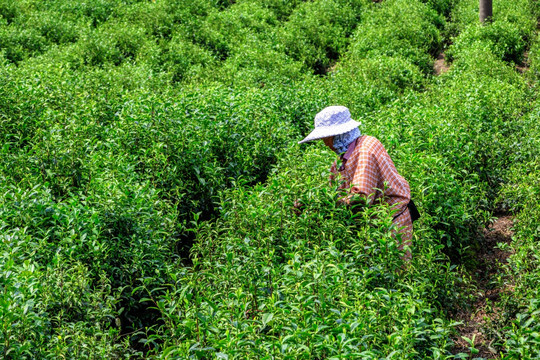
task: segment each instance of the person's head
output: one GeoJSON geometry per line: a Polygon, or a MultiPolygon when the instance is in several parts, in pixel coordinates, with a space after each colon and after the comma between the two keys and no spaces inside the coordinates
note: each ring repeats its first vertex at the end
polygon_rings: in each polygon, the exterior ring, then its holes
{"type": "Polygon", "coordinates": [[[305,138],[298,143],[303,143],[315,140],[323,139],[324,144],[337,153],[346,152],[346,147],[360,135],[358,127],[361,123],[351,119],[350,111],[345,106],[331,106],[325,108],[315,116],[315,129],[305,138]]]}

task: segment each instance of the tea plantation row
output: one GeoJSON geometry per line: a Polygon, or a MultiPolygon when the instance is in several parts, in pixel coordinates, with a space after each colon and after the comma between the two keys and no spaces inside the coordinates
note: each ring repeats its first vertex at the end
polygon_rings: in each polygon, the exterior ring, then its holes
{"type": "Polygon", "coordinates": [[[523,118],[521,125],[523,130],[521,137],[516,137],[514,154],[498,199],[504,209],[516,214],[513,242],[509,248],[513,254],[509,259],[509,263],[506,267],[506,276],[504,280],[505,291],[503,297],[505,323],[497,324],[495,330],[504,333],[505,347],[508,351],[506,358],[535,358],[540,356],[538,331],[539,327],[537,318],[538,308],[538,283],[539,279],[537,247],[540,237],[540,214],[538,204],[540,196],[540,169],[538,155],[540,148],[538,100],[536,90],[540,76],[538,69],[538,51],[540,44],[539,40],[536,36],[530,49],[529,56],[530,69],[528,75],[528,79],[535,93],[530,105],[531,109],[523,118]]]}
{"type": "MultiPolygon", "coordinates": [[[[95,1],[0,1],[0,47],[2,55],[0,98],[1,133],[0,204],[1,249],[0,350],[5,358],[115,358],[128,357],[211,358],[445,358],[450,357],[452,323],[446,319],[448,309],[467,298],[466,278],[447,262],[446,254],[458,259],[468,246],[474,247],[477,228],[486,223],[502,197],[517,210],[535,211],[524,195],[535,188],[519,184],[525,164],[533,164],[538,138],[528,101],[535,93],[508,63],[518,61],[534,35],[536,7],[534,2],[494,3],[499,17],[488,27],[475,26],[475,2],[389,0],[377,5],[364,1],[320,0],[311,2],[271,0],[226,2],[122,1],[95,1]],[[345,103],[364,124],[363,132],[379,136],[410,183],[424,215],[416,230],[414,259],[407,272],[400,272],[401,262],[390,233],[392,224],[385,208],[375,208],[354,216],[348,209],[336,207],[332,188],[325,184],[330,154],[310,146],[307,151],[293,144],[312,126],[313,115],[325,105],[345,103]],[[454,61],[452,70],[439,80],[430,77],[433,57],[443,47],[443,36],[456,36],[448,53],[454,61]],[[291,211],[292,202],[300,197],[308,205],[300,215],[291,211]],[[195,237],[190,264],[186,255],[195,237]]],[[[536,351],[518,340],[535,331],[527,324],[508,333],[507,354],[536,351]]],[[[522,241],[532,245],[532,223],[523,222],[522,241]]],[[[525,253],[514,261],[529,264],[525,253]]],[[[523,287],[536,278],[532,269],[523,287]]],[[[523,306],[526,296],[508,306],[523,306]]]]}
{"type": "MultiPolygon", "coordinates": [[[[477,246],[478,230],[489,221],[494,210],[502,206],[500,189],[508,186],[511,171],[535,159],[537,141],[533,140],[526,146],[520,146],[523,139],[536,136],[531,131],[532,122],[526,116],[532,94],[526,82],[507,61],[514,41],[523,49],[535,31],[534,11],[524,2],[503,10],[507,17],[494,22],[493,27],[523,29],[493,41],[488,37],[493,28],[465,25],[450,50],[454,59],[452,70],[432,84],[425,93],[409,93],[390,105],[362,118],[365,128],[382,139],[414,190],[413,197],[420,203],[424,217],[417,227],[413,261],[404,277],[395,276],[401,260],[389,235],[390,218],[378,213],[375,221],[370,211],[355,216],[346,209],[336,208],[333,189],[326,184],[330,154],[312,149],[298,159],[299,147],[293,147],[265,186],[258,186],[248,191],[241,189],[224,194],[220,218],[197,229],[198,239],[193,251],[194,271],[182,273],[170,295],[165,296],[163,303],[152,297],[148,299],[161,312],[165,325],[161,327],[161,338],[169,339],[167,353],[179,357],[215,355],[230,358],[449,358],[451,324],[443,318],[461,300],[459,291],[469,291],[456,272],[441,262],[441,242],[452,257],[465,257],[465,248],[477,246]],[[307,205],[301,214],[292,209],[297,198],[307,205]]],[[[526,351],[514,339],[522,334],[501,334],[497,347],[511,358],[526,351]]],[[[470,3],[461,3],[460,11],[473,10],[470,3]]],[[[507,313],[501,324],[513,316],[507,313]]]]}
{"type": "MultiPolygon", "coordinates": [[[[268,2],[260,11],[271,20],[250,49],[263,49],[253,55],[265,58],[265,62],[248,61],[231,89],[228,68],[246,59],[246,52],[236,48],[252,37],[260,21],[244,22],[258,4],[224,4],[125,3],[103,2],[4,2],[1,7],[4,24],[2,78],[2,186],[3,280],[2,345],[5,358],[61,357],[130,357],[140,349],[160,354],[164,340],[139,343],[148,327],[148,336],[159,334],[160,314],[142,300],[148,294],[139,287],[143,283],[156,296],[163,296],[174,274],[168,273],[190,245],[185,226],[197,212],[205,219],[211,216],[220,191],[228,187],[264,181],[276,158],[310,126],[314,112],[330,102],[325,79],[313,77],[299,49],[289,55],[290,46],[275,46],[270,42],[276,35],[280,40],[291,31],[305,36],[306,52],[327,53],[326,41],[338,41],[338,47],[331,48],[335,58],[342,51],[356,22],[334,23],[328,12],[318,11],[321,6],[341,12],[337,2],[290,3],[268,2]],[[195,51],[193,58],[204,59],[199,53],[207,52],[211,67],[185,61],[186,48],[195,51]],[[294,74],[278,72],[288,67],[266,61],[282,58],[293,65],[294,74]],[[67,29],[74,32],[69,41],[54,35],[67,29]],[[199,34],[198,28],[210,31],[203,38],[192,39],[190,34],[199,34]],[[141,50],[146,46],[154,47],[158,56],[143,58],[151,52],[141,50]],[[267,57],[267,50],[275,47],[281,54],[267,57]],[[156,22],[149,21],[149,16],[158,16],[156,22]],[[319,31],[325,23],[327,31],[319,31]]],[[[351,64],[355,85],[343,74],[331,80],[360,90],[351,95],[363,98],[366,110],[373,110],[396,98],[407,88],[420,89],[426,80],[409,58],[392,55],[412,46],[400,36],[388,43],[384,55],[365,45],[354,60],[366,64],[358,70],[351,64]]],[[[435,48],[441,43],[434,22],[438,17],[430,8],[417,2],[410,6],[412,19],[402,23],[401,1],[380,8],[365,3],[370,21],[382,26],[394,26],[412,40],[426,32],[436,34],[428,45],[435,48]],[[382,15],[388,10],[395,14],[389,19],[382,15]]],[[[417,42],[411,54],[426,58],[423,40],[417,42]]],[[[384,36],[366,28],[356,35],[359,42],[365,37],[384,36]]],[[[355,11],[346,13],[359,17],[363,7],[353,2],[355,11]]],[[[320,60],[330,64],[331,57],[320,60]]]]}

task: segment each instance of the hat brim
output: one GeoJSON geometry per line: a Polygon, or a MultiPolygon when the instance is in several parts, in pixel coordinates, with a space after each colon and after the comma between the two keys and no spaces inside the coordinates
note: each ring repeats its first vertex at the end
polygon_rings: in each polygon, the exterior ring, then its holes
{"type": "Polygon", "coordinates": [[[300,144],[332,136],[340,135],[352,130],[358,127],[362,124],[357,121],[351,119],[351,120],[345,123],[339,125],[331,126],[321,126],[316,128],[307,136],[302,140],[298,142],[300,144]]]}

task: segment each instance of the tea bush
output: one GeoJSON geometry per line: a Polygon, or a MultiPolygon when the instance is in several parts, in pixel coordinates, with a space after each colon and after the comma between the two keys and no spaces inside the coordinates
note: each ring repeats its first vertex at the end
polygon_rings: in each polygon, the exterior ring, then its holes
{"type": "Polygon", "coordinates": [[[421,2],[425,3],[435,10],[440,14],[446,18],[448,18],[450,15],[455,6],[458,1],[454,0],[424,0],[421,2]]]}
{"type": "MultiPolygon", "coordinates": [[[[379,4],[362,1],[322,0],[310,2],[273,0],[207,1],[0,1],[0,274],[0,352],[4,358],[130,358],[151,357],[282,358],[344,357],[381,358],[450,358],[452,323],[444,318],[450,309],[467,298],[467,276],[447,261],[444,251],[456,259],[475,244],[475,233],[498,205],[533,214],[534,174],[524,174],[522,164],[534,169],[538,134],[534,132],[535,112],[527,115],[535,90],[503,60],[514,60],[533,38],[535,5],[496,3],[501,15],[491,27],[475,28],[471,1],[447,2],[390,0],[379,4]],[[311,129],[315,112],[337,102],[349,106],[355,118],[363,122],[362,132],[379,137],[410,184],[423,218],[415,224],[414,259],[405,273],[392,233],[391,216],[383,206],[356,213],[335,205],[334,189],[325,183],[331,155],[312,146],[305,148],[292,145],[311,129]],[[452,71],[437,79],[431,77],[431,64],[449,30],[454,36],[452,71]],[[305,204],[301,214],[290,209],[297,198],[305,204]],[[446,22],[448,12],[457,25],[446,22]],[[532,179],[525,187],[519,179],[532,179]]],[[[536,354],[519,339],[534,337],[534,323],[517,322],[506,338],[508,354],[536,354]]],[[[524,305],[537,293],[523,285],[525,296],[508,303],[508,322],[533,315],[536,307],[524,305]]],[[[536,285],[530,251],[514,257],[518,268],[528,268],[522,283],[536,285]]],[[[534,244],[534,221],[523,220],[519,233],[523,243],[534,244]]],[[[534,47],[531,53],[532,69],[536,68],[534,47]]]]}
{"type": "MultiPolygon", "coordinates": [[[[288,17],[294,10],[303,0],[262,0],[257,3],[264,7],[271,10],[276,16],[279,21],[285,21],[288,17]]],[[[252,4],[252,0],[239,0],[238,3],[245,3],[252,4]]]]}
{"type": "Polygon", "coordinates": [[[347,46],[348,39],[360,17],[360,13],[363,1],[356,1],[350,2],[330,0],[321,0],[312,2],[306,2],[298,6],[278,33],[278,46],[283,49],[288,55],[301,62],[318,74],[324,74],[333,61],[336,61],[347,46]]]}
{"type": "Polygon", "coordinates": [[[1,18],[5,20],[7,24],[9,24],[14,21],[13,20],[17,18],[20,12],[20,10],[21,4],[19,3],[6,0],[3,0],[0,4],[0,14],[1,18]]]}
{"type": "Polygon", "coordinates": [[[179,36],[173,35],[172,40],[168,43],[163,56],[165,64],[172,76],[172,81],[179,82],[186,78],[190,78],[203,71],[211,71],[210,69],[218,64],[217,63],[215,56],[211,51],[191,42],[185,40],[179,36]]]}
{"type": "Polygon", "coordinates": [[[124,61],[134,60],[137,56],[144,43],[144,32],[139,28],[131,27],[126,24],[114,24],[108,23],[84,37],[78,44],[80,55],[83,60],[84,64],[92,66],[101,66],[108,63],[118,65],[124,61]]]}
{"type": "Polygon", "coordinates": [[[7,25],[4,23],[0,22],[0,49],[4,54],[5,58],[12,62],[17,63],[29,57],[43,52],[46,47],[46,39],[33,29],[28,29],[22,30],[12,25],[7,25]]]}
{"type": "Polygon", "coordinates": [[[454,39],[453,44],[447,53],[448,60],[458,55],[461,49],[467,49],[477,42],[487,43],[493,53],[503,60],[519,63],[523,60],[523,53],[529,45],[536,26],[536,17],[532,15],[539,12],[531,1],[526,0],[515,2],[494,1],[493,8],[493,22],[485,25],[480,24],[473,20],[477,19],[478,3],[465,0],[459,2],[453,14],[454,25],[462,34],[454,39]]]}
{"type": "MultiPolygon", "coordinates": [[[[538,16],[538,10],[535,1],[521,1],[510,2],[495,0],[493,3],[493,12],[494,16],[492,20],[495,22],[510,23],[523,35],[526,42],[530,40],[531,30],[531,26],[534,26],[536,16],[538,16]]],[[[451,21],[448,26],[457,32],[453,35],[457,35],[470,27],[476,27],[478,22],[478,3],[471,0],[460,0],[455,2],[452,9],[451,16],[451,21]]]]}
{"type": "MultiPolygon", "coordinates": [[[[46,332],[49,319],[45,315],[40,308],[36,309],[36,297],[40,296],[40,277],[35,265],[30,261],[20,264],[13,264],[13,253],[4,253],[1,260],[2,268],[2,294],[0,298],[1,329],[0,334],[0,349],[3,355],[13,358],[29,358],[41,343],[40,335],[46,332]],[[34,331],[28,332],[28,328],[34,331]]],[[[10,235],[2,235],[3,244],[14,239],[10,235]]],[[[24,241],[24,236],[20,241],[24,241]]]]}
{"type": "Polygon", "coordinates": [[[229,7],[226,12],[220,12],[208,17],[195,41],[210,49],[221,62],[213,69],[205,69],[186,81],[193,83],[204,81],[217,82],[231,86],[264,86],[268,84],[278,84],[301,78],[304,71],[303,65],[290,58],[282,51],[276,50],[274,44],[275,33],[278,25],[277,19],[273,12],[262,5],[245,2],[229,7]]]}
{"type": "Polygon", "coordinates": [[[523,54],[527,46],[522,35],[514,24],[495,21],[494,23],[487,26],[479,25],[473,27],[469,27],[464,33],[455,40],[448,53],[449,59],[453,59],[461,52],[466,51],[471,47],[476,45],[475,42],[482,43],[486,43],[486,47],[490,48],[498,57],[506,61],[513,61],[517,63],[521,62],[523,54]]]}
{"type": "MultiPolygon", "coordinates": [[[[29,301],[51,322],[41,336],[42,347],[49,345],[52,337],[61,336],[65,333],[77,338],[80,331],[71,328],[90,328],[85,336],[95,339],[116,347],[112,342],[117,339],[121,324],[115,325],[115,317],[122,318],[124,329],[149,320],[151,313],[137,315],[138,303],[137,295],[131,292],[138,279],[148,273],[158,277],[159,269],[171,257],[174,250],[173,226],[176,215],[174,209],[133,184],[115,182],[112,175],[102,171],[101,178],[93,178],[94,188],[87,189],[87,196],[73,196],[61,202],[54,201],[51,191],[42,187],[35,187],[26,191],[9,190],[4,186],[2,201],[2,228],[6,230],[5,246],[10,250],[8,260],[18,267],[31,261],[39,269],[43,269],[46,281],[40,278],[39,289],[29,301]],[[165,256],[159,259],[154,256],[160,253],[165,256]],[[75,288],[69,289],[72,281],[75,288]]],[[[20,323],[26,330],[20,333],[33,333],[37,331],[31,323],[20,323]]],[[[4,348],[7,352],[13,344],[8,339],[4,348]]],[[[59,350],[76,349],[76,345],[59,350]]]]}
{"type": "Polygon", "coordinates": [[[208,14],[203,23],[201,23],[199,31],[195,36],[195,41],[204,45],[213,51],[217,57],[223,60],[236,50],[236,47],[252,37],[263,37],[271,31],[277,20],[271,11],[253,3],[240,3],[230,6],[226,11],[215,11],[208,14]]]}
{"type": "Polygon", "coordinates": [[[409,1],[395,0],[382,2],[379,6],[372,8],[368,13],[364,14],[362,23],[358,26],[353,36],[349,56],[355,59],[359,59],[383,55],[392,57],[399,56],[407,59],[417,66],[426,74],[431,74],[433,60],[430,55],[436,55],[442,46],[442,39],[437,27],[444,24],[444,19],[431,8],[419,1],[409,1]]]}
{"type": "MultiPolygon", "coordinates": [[[[228,86],[241,87],[258,87],[262,88],[288,86],[295,86],[296,82],[301,83],[306,77],[305,68],[303,64],[290,58],[285,54],[271,48],[268,44],[261,42],[249,42],[239,45],[236,53],[223,62],[222,67],[209,74],[202,76],[210,82],[223,84],[228,86]]],[[[195,78],[192,83],[197,82],[195,78]]]]}
{"type": "Polygon", "coordinates": [[[76,42],[84,29],[83,25],[76,21],[76,19],[65,18],[57,12],[47,12],[42,11],[34,13],[24,20],[26,23],[30,23],[50,44],[63,44],[76,42]]]}
{"type": "MultiPolygon", "coordinates": [[[[90,2],[79,0],[74,1],[60,1],[50,2],[48,1],[43,4],[47,7],[62,13],[71,14],[78,18],[82,18],[89,21],[93,27],[97,27],[109,20],[114,13],[114,11],[117,6],[117,2],[112,0],[99,0],[90,2]]],[[[40,2],[34,2],[38,4],[40,2]]]]}
{"type": "Polygon", "coordinates": [[[510,246],[513,253],[510,257],[506,268],[508,273],[505,279],[505,287],[512,287],[512,291],[503,292],[504,316],[498,325],[504,330],[500,337],[500,341],[507,354],[507,359],[522,358],[533,358],[539,355],[538,336],[538,323],[535,317],[538,310],[538,286],[539,282],[537,245],[540,238],[540,214],[537,200],[540,194],[540,179],[539,172],[540,166],[537,155],[540,148],[539,133],[537,125],[539,113],[537,100],[533,109],[524,119],[521,123],[521,130],[513,137],[514,145],[517,150],[512,155],[513,165],[509,168],[506,181],[499,195],[500,206],[505,210],[516,214],[514,218],[514,232],[513,241],[510,246]]]}
{"type": "Polygon", "coordinates": [[[160,40],[166,39],[170,39],[175,28],[179,27],[181,22],[197,20],[197,13],[205,13],[213,8],[210,1],[204,3],[198,4],[198,9],[194,9],[192,2],[184,1],[182,7],[169,1],[160,1],[156,2],[136,2],[115,8],[113,13],[115,18],[120,19],[124,22],[132,26],[143,30],[148,37],[154,37],[160,40]]]}
{"type": "MultiPolygon", "coordinates": [[[[302,157],[297,156],[298,147],[293,147],[266,183],[249,190],[240,189],[226,193],[222,201],[220,218],[214,223],[204,223],[197,227],[197,241],[192,251],[193,269],[175,270],[171,276],[175,282],[167,295],[159,299],[149,291],[148,301],[160,311],[164,323],[150,341],[159,338],[165,342],[157,350],[156,356],[251,358],[269,357],[290,358],[334,357],[391,358],[444,358],[448,344],[449,324],[437,317],[439,312],[429,302],[447,289],[438,289],[430,284],[445,284],[453,278],[444,265],[436,265],[430,255],[414,259],[429,262],[432,280],[412,287],[425,272],[411,273],[405,277],[398,275],[402,263],[396,243],[390,232],[393,226],[387,208],[375,208],[356,215],[335,203],[335,189],[327,186],[329,155],[314,148],[302,157]],[[306,205],[299,210],[292,206],[297,199],[306,205]]],[[[414,264],[410,269],[421,269],[422,265],[414,264]]]]}
{"type": "Polygon", "coordinates": [[[357,113],[362,114],[379,109],[396,100],[401,96],[410,91],[422,91],[427,84],[426,77],[416,65],[401,57],[374,56],[369,58],[356,60],[348,59],[338,65],[328,80],[328,86],[331,92],[330,97],[334,103],[346,103],[355,109],[357,113]]]}
{"type": "Polygon", "coordinates": [[[13,188],[5,194],[6,188],[2,187],[3,195],[1,200],[2,256],[0,262],[2,266],[2,295],[1,299],[2,327],[0,338],[0,350],[6,359],[30,359],[64,355],[80,358],[90,358],[98,355],[126,353],[123,345],[114,343],[119,333],[115,326],[111,327],[118,313],[118,295],[112,293],[109,279],[113,277],[94,263],[111,250],[96,254],[107,247],[106,243],[98,244],[99,226],[85,225],[94,234],[83,233],[80,240],[78,230],[70,226],[77,220],[79,227],[85,220],[76,218],[81,215],[50,202],[50,193],[38,186],[27,191],[21,191],[13,188]],[[78,256],[90,248],[92,258],[90,262],[78,256]],[[63,222],[69,229],[58,226],[56,222],[63,222]],[[87,238],[92,241],[91,245],[83,241],[87,238]]]}

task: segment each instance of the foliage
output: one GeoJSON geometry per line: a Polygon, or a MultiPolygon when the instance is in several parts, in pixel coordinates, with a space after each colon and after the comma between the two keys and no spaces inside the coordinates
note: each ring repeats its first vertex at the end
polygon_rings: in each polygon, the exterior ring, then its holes
{"type": "Polygon", "coordinates": [[[324,74],[333,61],[337,60],[345,48],[348,42],[348,38],[360,17],[359,11],[354,11],[354,6],[359,7],[360,1],[351,2],[332,0],[320,0],[313,2],[306,2],[298,6],[278,33],[278,47],[285,49],[286,53],[315,71],[315,73],[324,74]]]}
{"type": "MultiPolygon", "coordinates": [[[[298,158],[296,146],[283,160],[265,186],[259,185],[249,190],[239,189],[226,194],[221,205],[221,218],[215,223],[204,223],[197,227],[197,242],[192,250],[193,268],[184,270],[175,280],[170,293],[159,301],[151,296],[147,299],[159,309],[164,324],[158,331],[164,347],[155,349],[160,356],[197,357],[257,358],[275,356],[282,358],[347,357],[379,358],[384,355],[392,358],[441,357],[447,344],[448,327],[428,301],[447,292],[429,284],[445,284],[452,276],[442,264],[431,268],[431,280],[423,286],[411,285],[426,277],[419,263],[410,264],[411,272],[405,276],[401,269],[403,264],[392,232],[392,219],[386,208],[375,208],[354,214],[347,208],[335,206],[335,190],[327,185],[329,154],[315,149],[298,158]],[[300,211],[293,207],[295,200],[304,204],[300,211]]],[[[428,259],[432,254],[415,260],[433,262],[428,259]]]]}
{"type": "MultiPolygon", "coordinates": [[[[535,76],[522,77],[512,68],[533,38],[536,9],[534,2],[494,3],[500,15],[489,27],[476,26],[475,4],[469,1],[388,0],[378,4],[362,0],[116,1],[74,1],[0,0],[0,353],[5,359],[60,358],[367,358],[449,358],[453,325],[447,312],[468,298],[467,275],[455,263],[475,247],[478,228],[488,222],[495,209],[509,209],[519,214],[516,236],[520,249],[512,259],[509,271],[520,279],[522,296],[505,300],[507,331],[501,343],[509,357],[536,355],[536,288],[537,196],[538,110],[530,104],[536,90],[535,76]],[[409,184],[423,217],[416,223],[412,262],[403,270],[389,211],[382,206],[356,211],[335,204],[335,189],[325,182],[332,155],[313,146],[293,145],[312,128],[313,114],[330,104],[345,104],[363,124],[362,132],[379,137],[409,184]],[[447,32],[455,36],[449,54],[453,62],[451,71],[437,79],[432,76],[432,59],[441,51],[447,32]],[[298,198],[304,205],[300,214],[291,208],[298,198]]],[[[537,69],[537,44],[531,49],[531,69],[537,69]]]]}
{"type": "Polygon", "coordinates": [[[359,113],[366,113],[380,108],[396,100],[405,93],[409,91],[420,91],[427,85],[426,79],[418,67],[402,57],[375,56],[369,58],[356,60],[348,59],[338,65],[328,80],[331,93],[330,97],[336,103],[342,102],[350,104],[359,113]]]}
{"type": "Polygon", "coordinates": [[[374,8],[364,16],[364,20],[354,33],[350,52],[348,56],[358,59],[380,55],[393,57],[398,56],[404,57],[420,68],[425,73],[431,73],[432,59],[429,55],[436,55],[442,46],[441,37],[437,26],[443,24],[443,19],[430,7],[420,2],[412,2],[400,0],[382,2],[380,6],[374,8]]]}
{"type": "Polygon", "coordinates": [[[504,294],[503,301],[505,312],[501,326],[506,327],[501,339],[508,359],[521,358],[533,358],[538,356],[538,324],[536,317],[538,310],[538,290],[539,282],[537,245],[540,238],[540,214],[537,201],[540,194],[540,178],[539,173],[540,165],[538,161],[537,154],[540,149],[539,134],[537,125],[538,119],[538,103],[535,101],[534,108],[522,123],[522,131],[514,137],[514,146],[519,149],[513,156],[514,164],[508,171],[507,180],[501,191],[499,199],[502,207],[516,213],[514,224],[514,241],[511,246],[514,253],[509,259],[507,267],[508,275],[505,280],[508,286],[512,286],[514,291],[504,294]]]}

